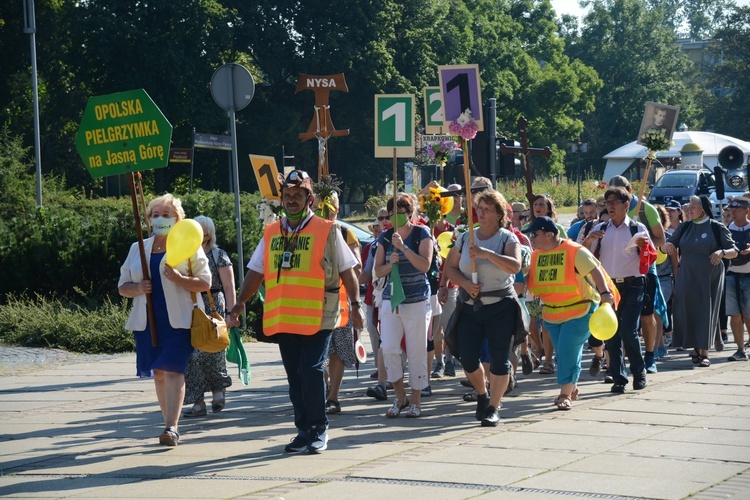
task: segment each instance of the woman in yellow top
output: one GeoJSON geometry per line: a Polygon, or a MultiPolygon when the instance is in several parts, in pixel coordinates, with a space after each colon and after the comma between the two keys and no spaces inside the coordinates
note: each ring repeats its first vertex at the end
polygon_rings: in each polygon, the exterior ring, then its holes
{"type": "Polygon", "coordinates": [[[557,381],[562,390],[553,403],[561,410],[569,410],[578,395],[577,384],[581,370],[582,347],[589,336],[589,320],[600,301],[614,304],[614,297],[599,262],[586,248],[561,236],[555,223],[550,217],[542,216],[535,219],[523,232],[528,234],[535,249],[532,255],[528,287],[533,294],[540,296],[544,305],[542,315],[557,355],[557,381]]]}

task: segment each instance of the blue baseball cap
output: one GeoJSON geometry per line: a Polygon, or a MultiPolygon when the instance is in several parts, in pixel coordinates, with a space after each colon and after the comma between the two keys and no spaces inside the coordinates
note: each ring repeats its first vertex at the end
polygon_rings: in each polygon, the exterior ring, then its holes
{"type": "Polygon", "coordinates": [[[547,216],[540,216],[535,219],[527,228],[522,230],[523,233],[532,233],[540,230],[546,232],[550,232],[556,235],[558,234],[558,230],[557,225],[554,220],[547,216]]]}

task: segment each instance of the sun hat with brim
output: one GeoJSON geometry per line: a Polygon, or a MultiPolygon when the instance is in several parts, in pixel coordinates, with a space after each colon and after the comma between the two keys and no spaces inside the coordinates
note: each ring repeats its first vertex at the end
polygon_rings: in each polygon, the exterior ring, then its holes
{"type": "Polygon", "coordinates": [[[308,190],[309,193],[313,193],[313,183],[311,178],[307,172],[300,170],[294,170],[284,177],[283,174],[279,174],[278,178],[281,189],[288,188],[302,188],[308,190]]]}

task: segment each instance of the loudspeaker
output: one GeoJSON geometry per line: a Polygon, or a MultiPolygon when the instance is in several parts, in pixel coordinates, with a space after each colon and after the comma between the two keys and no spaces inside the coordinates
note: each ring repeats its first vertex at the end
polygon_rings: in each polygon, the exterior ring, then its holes
{"type": "Polygon", "coordinates": [[[729,170],[738,168],[742,165],[744,160],[742,151],[737,146],[726,146],[719,152],[718,161],[721,166],[729,170]]]}
{"type": "Polygon", "coordinates": [[[714,169],[715,193],[717,199],[722,201],[725,197],[725,188],[724,184],[723,169],[719,166],[715,166],[714,169]]]}

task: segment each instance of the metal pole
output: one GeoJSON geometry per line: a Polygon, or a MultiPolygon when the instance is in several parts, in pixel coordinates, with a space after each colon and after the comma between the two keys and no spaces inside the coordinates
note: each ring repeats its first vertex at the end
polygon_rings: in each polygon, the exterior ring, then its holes
{"type": "Polygon", "coordinates": [[[34,120],[34,132],[35,152],[36,172],[37,206],[42,207],[41,155],[40,141],[39,104],[38,90],[37,65],[35,35],[36,31],[35,18],[34,0],[24,0],[24,33],[30,34],[30,42],[32,73],[33,102],[34,120]]]}
{"type": "Polygon", "coordinates": [[[487,126],[487,140],[489,159],[489,166],[490,174],[493,186],[497,187],[497,174],[496,170],[497,160],[497,148],[496,141],[497,137],[496,126],[496,98],[489,98],[488,101],[487,126]]]}
{"type": "Polygon", "coordinates": [[[577,156],[577,180],[578,202],[578,206],[582,205],[581,204],[581,157],[580,144],[579,146],[577,156]]]}
{"type": "MultiPolygon", "coordinates": [[[[235,114],[235,107],[234,100],[232,97],[229,111],[232,148],[231,154],[233,169],[235,201],[236,229],[236,239],[238,258],[238,283],[240,290],[243,284],[244,274],[242,271],[244,268],[244,261],[242,243],[242,228],[241,223],[240,200],[237,149],[235,114]]],[[[233,78],[229,78],[229,95],[234,97],[233,78]]],[[[234,66],[232,66],[232,72],[234,72],[234,66]]]]}
{"type": "Polygon", "coordinates": [[[192,193],[193,184],[194,166],[195,134],[195,127],[193,127],[192,134],[191,147],[190,170],[190,174],[189,193],[192,193]]]}

